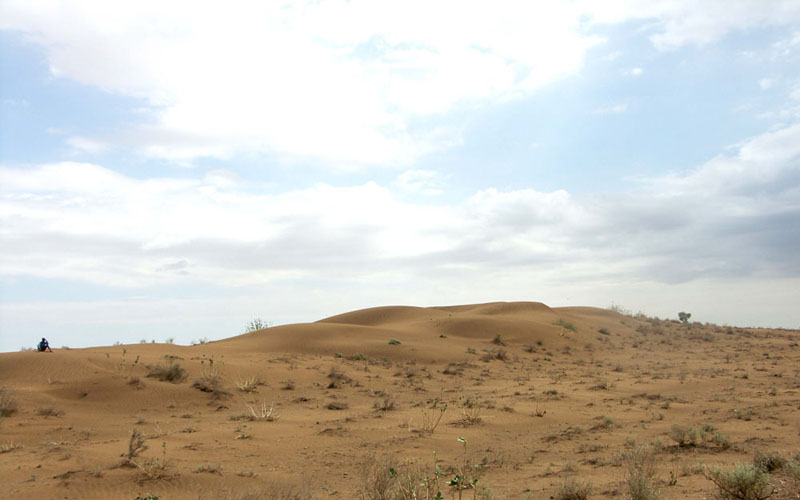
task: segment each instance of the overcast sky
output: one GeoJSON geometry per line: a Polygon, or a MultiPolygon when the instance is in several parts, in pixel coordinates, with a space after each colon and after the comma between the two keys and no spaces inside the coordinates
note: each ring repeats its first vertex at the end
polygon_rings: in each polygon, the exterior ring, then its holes
{"type": "Polygon", "coordinates": [[[34,345],[39,336],[72,347],[175,338],[178,343],[235,336],[255,316],[276,324],[317,320],[328,315],[376,305],[440,305],[508,300],[542,301],[550,305],[621,306],[666,318],[688,310],[697,321],[800,329],[800,2],[794,0],[494,2],[444,1],[187,2],[29,1],[0,0],[2,122],[0,129],[0,352],[34,345]]]}

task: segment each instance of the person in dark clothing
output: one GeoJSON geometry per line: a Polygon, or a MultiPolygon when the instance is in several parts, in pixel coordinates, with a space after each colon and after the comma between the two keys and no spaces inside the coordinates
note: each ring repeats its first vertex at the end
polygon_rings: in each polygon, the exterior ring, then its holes
{"type": "Polygon", "coordinates": [[[53,352],[49,345],[48,340],[47,342],[46,338],[42,338],[40,343],[36,346],[39,352],[43,352],[48,351],[53,352]]]}

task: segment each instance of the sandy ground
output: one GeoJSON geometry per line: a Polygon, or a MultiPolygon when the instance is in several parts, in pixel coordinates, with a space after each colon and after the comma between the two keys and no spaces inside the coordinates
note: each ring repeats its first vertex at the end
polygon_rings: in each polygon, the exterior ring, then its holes
{"type": "MultiPolygon", "coordinates": [[[[625,454],[646,443],[657,464],[654,479],[664,499],[710,498],[716,489],[703,473],[705,466],[728,468],[739,462],[751,462],[757,452],[792,456],[800,451],[800,331],[721,327],[629,316],[594,308],[550,308],[540,303],[495,303],[441,308],[387,307],[352,312],[313,323],[270,328],[221,341],[192,346],[145,344],[0,354],[0,383],[4,389],[7,416],[0,418],[0,481],[7,499],[130,499],[152,495],[165,499],[325,498],[354,499],[378,488],[367,475],[397,481],[386,472],[390,464],[400,477],[415,469],[433,479],[436,459],[445,499],[453,495],[446,483],[461,471],[477,481],[477,498],[553,498],[567,477],[592,483],[591,499],[617,499],[625,495],[625,454]],[[171,362],[186,370],[186,380],[174,383],[147,377],[149,366],[167,366],[171,362]],[[675,441],[675,426],[697,431],[695,443],[675,441]],[[141,449],[129,450],[133,431],[144,441],[141,449]],[[205,373],[205,392],[192,386],[205,373]]],[[[800,486],[789,477],[773,476],[778,498],[800,498],[800,486]]]]}

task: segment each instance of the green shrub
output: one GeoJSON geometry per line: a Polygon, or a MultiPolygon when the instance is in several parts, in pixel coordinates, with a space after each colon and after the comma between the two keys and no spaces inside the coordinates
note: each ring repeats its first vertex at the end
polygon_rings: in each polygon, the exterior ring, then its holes
{"type": "Polygon", "coordinates": [[[699,435],[697,430],[691,427],[687,428],[674,424],[670,432],[670,436],[680,447],[695,446],[697,443],[699,435]]]}
{"type": "Polygon", "coordinates": [[[391,338],[389,341],[389,344],[394,345],[402,344],[401,343],[401,341],[395,338],[391,338]]]}
{"type": "Polygon", "coordinates": [[[754,465],[760,472],[770,473],[785,467],[787,463],[787,459],[776,453],[764,453],[758,452],[754,459],[754,465]]]}
{"type": "Polygon", "coordinates": [[[714,469],[706,473],[706,478],[712,481],[717,486],[716,499],[721,500],[765,500],[773,494],[773,489],[769,482],[769,474],[750,464],[739,464],[733,470],[725,471],[714,469]]]}
{"type": "Polygon", "coordinates": [[[624,484],[624,488],[626,491],[625,500],[658,500],[662,498],[659,490],[654,481],[656,460],[651,448],[644,445],[634,445],[630,450],[622,454],[622,459],[626,469],[627,477],[624,484]]]}

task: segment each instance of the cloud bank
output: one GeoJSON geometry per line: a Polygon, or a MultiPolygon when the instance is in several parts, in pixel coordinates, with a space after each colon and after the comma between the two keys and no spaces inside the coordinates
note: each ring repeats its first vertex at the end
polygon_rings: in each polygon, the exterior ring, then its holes
{"type": "Polygon", "coordinates": [[[491,3],[454,1],[390,3],[367,0],[282,3],[249,1],[221,4],[181,1],[167,2],[145,1],[116,4],[86,0],[46,2],[4,1],[0,28],[20,33],[24,40],[42,48],[52,75],[142,101],[147,112],[144,124],[108,131],[105,136],[68,138],[73,147],[92,153],[111,145],[156,158],[186,163],[202,157],[227,158],[243,154],[270,154],[286,162],[321,161],[328,167],[349,169],[380,165],[409,165],[422,156],[460,142],[460,131],[441,118],[448,113],[522,97],[580,70],[590,49],[605,42],[595,28],[630,21],[644,22],[652,43],[659,51],[712,43],[732,31],[800,22],[800,6],[791,0],[770,2],[768,9],[759,1],[654,2],[638,1],[536,3],[513,0],[491,3]]]}
{"type": "Polygon", "coordinates": [[[94,164],[62,162],[21,169],[0,167],[0,222],[2,275],[66,279],[122,287],[136,287],[191,282],[233,287],[295,279],[348,275],[364,279],[380,275],[445,277],[452,273],[521,272],[559,273],[566,280],[648,279],[669,283],[716,277],[799,277],[800,269],[800,125],[795,124],[750,138],[730,154],[720,155],[690,172],[642,180],[638,191],[621,194],[598,194],[576,197],[563,190],[552,191],[483,189],[455,203],[404,200],[402,194],[410,185],[431,180],[425,172],[404,173],[394,187],[369,183],[342,187],[319,184],[314,187],[274,194],[239,182],[219,171],[200,179],[135,179],[94,164]]]}

